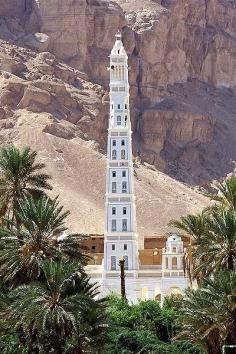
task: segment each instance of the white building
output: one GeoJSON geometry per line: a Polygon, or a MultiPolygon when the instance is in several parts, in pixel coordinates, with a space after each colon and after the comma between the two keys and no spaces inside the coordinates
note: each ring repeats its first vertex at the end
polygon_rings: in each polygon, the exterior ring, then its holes
{"type": "Polygon", "coordinates": [[[104,246],[104,257],[94,254],[95,264],[88,266],[87,270],[92,279],[100,283],[103,293],[116,292],[120,293],[120,278],[119,259],[125,259],[126,291],[127,298],[135,303],[139,298],[143,299],[154,298],[161,300],[167,294],[174,292],[181,292],[188,284],[183,272],[183,261],[184,249],[183,242],[179,236],[173,234],[169,237],[163,250],[154,249],[150,257],[150,251],[146,252],[143,241],[139,238],[136,228],[136,216],[132,154],[132,133],[130,117],[129,87],[128,74],[128,58],[121,39],[122,34],[118,33],[110,57],[110,114],[108,134],[107,155],[106,194],[105,217],[104,246]],[[156,263],[144,264],[146,259],[160,256],[160,264],[156,263]],[[97,262],[98,257],[101,261],[97,262]]]}

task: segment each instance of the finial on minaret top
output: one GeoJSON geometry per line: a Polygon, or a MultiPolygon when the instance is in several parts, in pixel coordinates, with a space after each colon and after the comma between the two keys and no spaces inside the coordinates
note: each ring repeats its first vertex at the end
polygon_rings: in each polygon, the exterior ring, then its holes
{"type": "Polygon", "coordinates": [[[115,36],[116,38],[116,40],[121,40],[122,39],[122,35],[120,31],[121,30],[118,30],[115,36]]]}
{"type": "Polygon", "coordinates": [[[115,36],[116,38],[116,40],[112,49],[111,54],[110,56],[114,56],[116,59],[117,55],[121,58],[122,56],[125,60],[126,59],[128,58],[123,45],[122,40],[122,36],[121,31],[118,30],[115,36]]]}

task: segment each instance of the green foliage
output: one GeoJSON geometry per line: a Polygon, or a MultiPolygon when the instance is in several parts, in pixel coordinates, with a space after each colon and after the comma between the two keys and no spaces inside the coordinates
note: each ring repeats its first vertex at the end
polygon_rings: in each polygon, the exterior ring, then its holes
{"type": "Polygon", "coordinates": [[[218,185],[219,195],[210,197],[220,204],[208,208],[198,215],[188,215],[170,223],[191,236],[191,246],[185,254],[185,267],[189,276],[193,273],[200,286],[197,290],[187,289],[183,297],[173,296],[166,297],[162,307],[157,301],[141,301],[137,304],[129,304],[123,299],[113,296],[108,299],[99,299],[99,288],[91,283],[84,270],[88,257],[83,254],[81,242],[84,236],[74,234],[65,236],[66,220],[69,212],[64,211],[57,198],[51,199],[44,192],[52,188],[48,182],[50,177],[40,171],[45,165],[36,162],[37,153],[26,148],[21,151],[13,146],[1,150],[0,155],[0,322],[0,353],[7,354],[53,354],[205,354],[204,346],[210,354],[220,354],[222,344],[236,344],[236,196],[236,178],[232,177],[218,185]]]}
{"type": "Polygon", "coordinates": [[[36,162],[37,154],[35,151],[31,151],[28,146],[21,151],[17,148],[13,146],[1,148],[0,155],[0,216],[8,215],[15,219],[15,208],[21,199],[26,196],[37,196],[41,194],[46,190],[53,189],[49,183],[51,177],[47,174],[40,171],[45,168],[44,164],[36,162]]]}
{"type": "Polygon", "coordinates": [[[172,337],[175,333],[178,325],[175,322],[178,317],[177,309],[173,308],[170,303],[162,308],[158,302],[150,300],[148,301],[141,301],[137,304],[133,305],[117,297],[114,296],[110,298],[108,309],[109,319],[108,335],[109,337],[109,343],[106,347],[106,354],[130,354],[141,353],[145,354],[156,353],[165,354],[169,353],[182,354],[200,354],[204,353],[202,350],[188,342],[187,343],[181,342],[171,343],[172,337]]]}
{"type": "Polygon", "coordinates": [[[3,354],[27,354],[28,352],[27,348],[22,346],[19,342],[19,339],[16,334],[11,334],[7,335],[1,335],[0,338],[0,353],[3,354]]]}
{"type": "Polygon", "coordinates": [[[211,199],[216,201],[220,203],[224,208],[231,208],[235,210],[236,210],[236,176],[229,177],[231,178],[226,179],[222,182],[221,182],[216,185],[217,194],[208,194],[208,195],[211,199]]]}
{"type": "Polygon", "coordinates": [[[20,328],[25,337],[25,341],[28,347],[36,347],[41,348],[42,353],[47,353],[56,348],[58,352],[63,352],[72,337],[75,336],[76,340],[76,345],[80,348],[86,345],[87,349],[96,345],[99,338],[104,335],[106,320],[103,309],[104,305],[102,300],[95,299],[98,294],[97,287],[89,283],[89,279],[86,275],[76,272],[77,264],[67,260],[62,259],[58,261],[47,260],[42,262],[42,270],[44,274],[44,281],[31,282],[30,284],[19,286],[10,293],[11,300],[11,304],[2,309],[1,313],[5,318],[7,317],[10,325],[9,330],[14,330],[16,334],[20,328]]]}
{"type": "Polygon", "coordinates": [[[206,279],[202,287],[196,290],[188,289],[186,292],[186,296],[183,301],[183,305],[180,314],[180,319],[182,327],[182,337],[195,341],[203,341],[206,339],[210,340],[213,333],[217,333],[217,338],[214,337],[215,346],[222,347],[226,338],[233,340],[236,332],[236,271],[230,272],[221,271],[215,275],[213,279],[207,280],[206,279]]]}
{"type": "Polygon", "coordinates": [[[232,177],[217,185],[218,192],[217,195],[209,195],[211,199],[217,201],[218,203],[209,207],[199,215],[188,215],[180,219],[180,221],[172,221],[170,224],[187,233],[191,236],[191,248],[187,256],[191,255],[192,260],[192,264],[194,268],[192,273],[197,280],[199,287],[197,290],[189,289],[186,291],[179,317],[179,322],[181,329],[180,336],[193,342],[203,343],[210,354],[221,354],[223,344],[236,344],[236,265],[236,177],[232,177]]]}
{"type": "Polygon", "coordinates": [[[57,198],[52,200],[48,197],[43,195],[36,199],[30,197],[26,197],[20,201],[16,211],[17,218],[21,226],[12,224],[10,228],[8,226],[11,220],[7,220],[6,225],[0,228],[0,275],[4,281],[11,284],[11,286],[39,279],[42,275],[42,261],[47,258],[58,259],[63,255],[69,257],[76,258],[78,265],[82,266],[87,262],[87,257],[81,253],[80,245],[81,237],[78,235],[67,235],[67,237],[58,238],[65,229],[65,221],[69,212],[64,212],[62,207],[60,206],[57,198]]]}

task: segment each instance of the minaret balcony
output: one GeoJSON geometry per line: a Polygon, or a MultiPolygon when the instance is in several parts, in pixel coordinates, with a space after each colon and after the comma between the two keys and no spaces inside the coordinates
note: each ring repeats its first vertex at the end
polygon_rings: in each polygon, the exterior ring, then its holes
{"type": "Polygon", "coordinates": [[[123,231],[112,232],[112,231],[104,234],[104,237],[108,240],[114,241],[117,240],[117,241],[120,240],[136,240],[137,238],[137,233],[132,231],[122,232],[123,231]]]}

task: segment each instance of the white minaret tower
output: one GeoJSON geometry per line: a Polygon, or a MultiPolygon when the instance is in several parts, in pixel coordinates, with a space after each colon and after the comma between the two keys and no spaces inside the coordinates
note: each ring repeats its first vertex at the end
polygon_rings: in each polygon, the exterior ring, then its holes
{"type": "Polygon", "coordinates": [[[123,258],[125,259],[126,276],[131,278],[134,277],[139,266],[138,257],[138,236],[136,232],[136,215],[133,176],[132,147],[132,135],[130,118],[129,95],[128,68],[128,58],[121,40],[121,34],[117,32],[115,44],[111,52],[110,59],[110,114],[108,135],[107,159],[105,221],[104,264],[104,278],[115,277],[119,280],[119,260],[123,258]]]}

